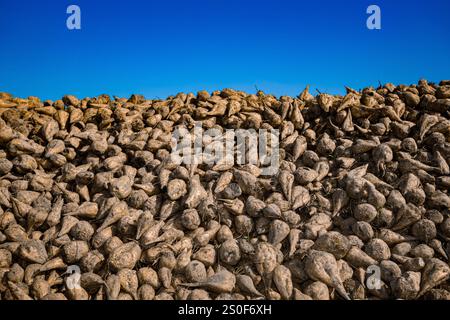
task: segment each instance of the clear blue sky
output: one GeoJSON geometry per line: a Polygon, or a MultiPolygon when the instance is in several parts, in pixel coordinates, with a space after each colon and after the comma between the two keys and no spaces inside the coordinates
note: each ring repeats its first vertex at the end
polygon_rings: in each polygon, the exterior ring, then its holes
{"type": "Polygon", "coordinates": [[[437,81],[450,78],[450,0],[415,1],[411,0],[349,0],[343,1],[307,0],[139,0],[116,1],[96,0],[28,0],[0,0],[0,90],[24,97],[32,95],[55,100],[65,94],[74,94],[81,97],[105,94],[124,96],[139,92],[149,98],[164,97],[179,92],[195,92],[201,89],[212,90],[228,87],[255,92],[255,85],[267,93],[297,95],[307,83],[323,92],[339,93],[345,84],[358,89],[368,85],[376,86],[379,82],[414,83],[421,78],[437,81]],[[382,30],[369,31],[366,27],[366,8],[371,4],[380,5],[382,12],[382,30]],[[81,7],[81,30],[71,31],[66,28],[66,9],[71,3],[81,7]]]}

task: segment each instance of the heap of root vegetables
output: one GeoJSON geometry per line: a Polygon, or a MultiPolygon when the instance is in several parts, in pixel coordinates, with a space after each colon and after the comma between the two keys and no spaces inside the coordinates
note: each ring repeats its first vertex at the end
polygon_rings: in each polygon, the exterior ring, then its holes
{"type": "Polygon", "coordinates": [[[181,93],[163,100],[147,100],[138,94],[126,99],[104,95],[80,100],[73,96],[54,101],[42,101],[34,97],[23,99],[0,93],[0,299],[80,299],[138,300],[202,299],[450,299],[450,271],[448,260],[450,253],[450,80],[435,84],[422,80],[416,85],[387,85],[358,91],[348,88],[345,97],[323,93],[313,97],[306,88],[298,97],[277,97],[260,92],[253,94],[227,89],[215,92],[181,93]],[[181,127],[191,131],[199,121],[205,129],[276,129],[280,132],[278,172],[273,175],[263,175],[259,165],[215,164],[178,165],[171,159],[173,130],[181,127]]]}

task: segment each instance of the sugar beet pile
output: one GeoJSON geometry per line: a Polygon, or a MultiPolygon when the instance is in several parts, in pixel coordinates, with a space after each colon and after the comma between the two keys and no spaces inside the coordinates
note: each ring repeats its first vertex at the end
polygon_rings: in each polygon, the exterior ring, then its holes
{"type": "Polygon", "coordinates": [[[125,99],[105,95],[80,100],[73,96],[65,96],[62,100],[42,102],[34,97],[23,99],[0,93],[0,298],[5,299],[160,299],[450,299],[450,289],[448,257],[450,253],[450,80],[435,84],[422,80],[416,85],[387,85],[358,91],[348,88],[345,97],[321,93],[313,97],[306,88],[298,97],[276,97],[259,92],[254,95],[228,89],[211,93],[181,94],[162,100],[146,100],[137,94],[125,99]],[[182,126],[191,131],[196,121],[201,121],[204,128],[234,129],[241,128],[280,130],[280,160],[278,174],[264,177],[256,165],[177,165],[172,162],[170,141],[174,128],[182,126]]]}

